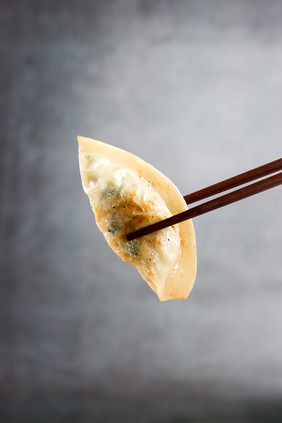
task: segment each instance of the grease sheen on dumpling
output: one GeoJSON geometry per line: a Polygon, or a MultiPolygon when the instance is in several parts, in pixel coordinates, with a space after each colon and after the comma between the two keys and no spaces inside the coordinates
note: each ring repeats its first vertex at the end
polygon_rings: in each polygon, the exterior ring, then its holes
{"type": "Polygon", "coordinates": [[[88,197],[99,228],[103,233],[108,244],[121,259],[134,265],[143,278],[157,295],[161,301],[172,299],[186,299],[193,287],[196,271],[196,258],[195,235],[191,220],[176,225],[131,241],[126,241],[126,234],[185,210],[187,206],[178,190],[170,180],[146,162],[134,155],[111,145],[79,136],[79,162],[83,188],[88,197]]]}

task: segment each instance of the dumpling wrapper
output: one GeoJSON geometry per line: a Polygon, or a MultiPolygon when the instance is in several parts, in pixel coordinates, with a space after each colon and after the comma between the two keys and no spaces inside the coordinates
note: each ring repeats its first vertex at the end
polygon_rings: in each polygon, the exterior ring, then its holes
{"type": "Polygon", "coordinates": [[[138,157],[126,151],[105,143],[85,137],[78,136],[79,148],[79,162],[83,188],[88,197],[96,219],[97,225],[104,235],[109,245],[121,259],[134,265],[143,278],[162,301],[173,299],[186,299],[189,295],[195,281],[196,269],[196,249],[194,228],[191,219],[176,225],[153,233],[132,241],[126,241],[126,234],[175,214],[187,210],[187,206],[182,196],[174,184],[158,170],[138,157]]]}

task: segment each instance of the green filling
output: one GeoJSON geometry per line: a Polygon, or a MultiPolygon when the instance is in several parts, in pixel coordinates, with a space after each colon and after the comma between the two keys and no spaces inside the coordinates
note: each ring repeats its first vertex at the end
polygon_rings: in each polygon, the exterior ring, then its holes
{"type": "Polygon", "coordinates": [[[122,229],[116,222],[112,222],[108,230],[108,232],[113,234],[115,235],[119,233],[122,229]]]}
{"type": "Polygon", "coordinates": [[[109,198],[114,197],[118,199],[122,196],[121,195],[122,187],[119,187],[111,183],[109,184],[108,184],[107,188],[103,191],[103,195],[105,198],[109,198]]]}
{"type": "Polygon", "coordinates": [[[94,161],[94,157],[90,155],[86,155],[86,159],[87,159],[89,164],[92,164],[94,161]]]}
{"type": "Polygon", "coordinates": [[[136,240],[135,240],[128,242],[127,251],[130,255],[135,256],[139,254],[139,250],[136,240]]]}

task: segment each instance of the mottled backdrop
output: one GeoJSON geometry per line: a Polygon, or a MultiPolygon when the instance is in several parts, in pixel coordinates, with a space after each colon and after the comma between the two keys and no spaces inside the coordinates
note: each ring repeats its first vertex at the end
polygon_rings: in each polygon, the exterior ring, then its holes
{"type": "Polygon", "coordinates": [[[129,150],[153,164],[173,180],[184,194],[280,157],[282,143],[282,2],[278,0],[78,0],[0,0],[1,98],[0,210],[1,226],[1,296],[0,421],[37,423],[164,422],[282,422],[282,190],[278,188],[195,219],[198,250],[198,272],[195,286],[188,301],[160,303],[133,267],[120,261],[110,250],[96,226],[87,198],[82,191],[78,166],[76,135],[90,136],[129,150]]]}

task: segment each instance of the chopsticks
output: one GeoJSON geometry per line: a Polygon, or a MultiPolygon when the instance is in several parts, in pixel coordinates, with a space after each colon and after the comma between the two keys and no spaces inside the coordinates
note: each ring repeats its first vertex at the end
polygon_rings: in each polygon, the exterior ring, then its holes
{"type": "MultiPolygon", "coordinates": [[[[238,201],[282,184],[282,171],[272,176],[262,179],[259,181],[229,193],[203,203],[190,209],[150,225],[144,227],[136,231],[127,234],[127,240],[129,241],[182,222],[227,205],[238,201]]],[[[279,171],[282,170],[282,158],[253,169],[200,190],[184,196],[186,203],[190,204],[231,189],[279,171]]]]}

